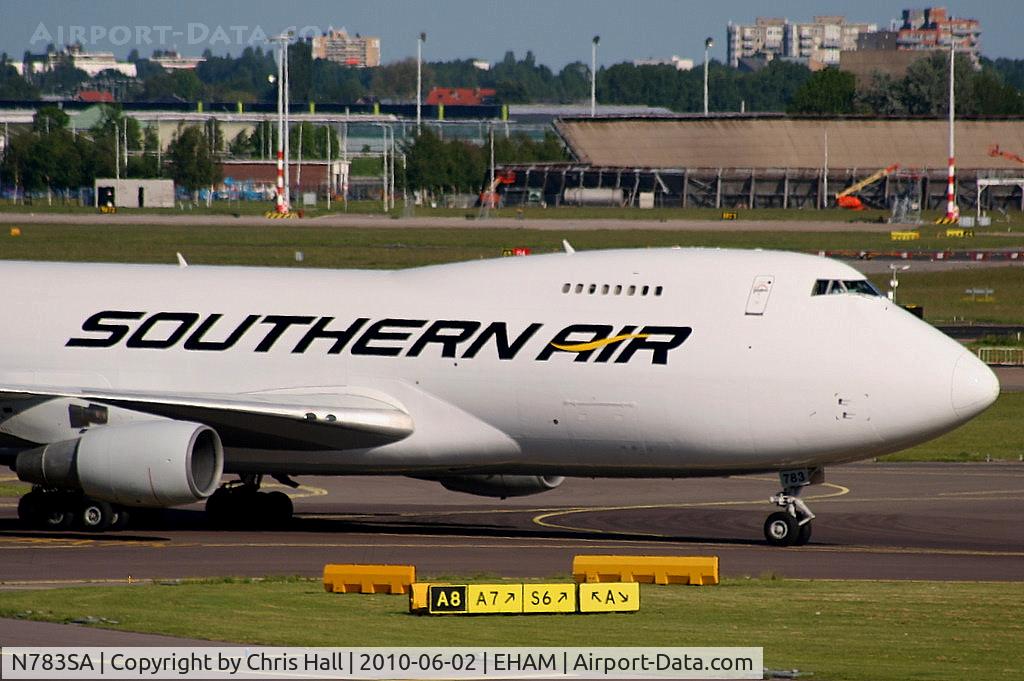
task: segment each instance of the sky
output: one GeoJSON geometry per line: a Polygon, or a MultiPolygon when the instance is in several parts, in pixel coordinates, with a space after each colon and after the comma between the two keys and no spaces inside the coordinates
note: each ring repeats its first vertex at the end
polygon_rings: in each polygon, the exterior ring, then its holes
{"type": "MultiPolygon", "coordinates": [[[[520,58],[530,49],[538,62],[556,70],[573,61],[590,62],[592,37],[599,35],[598,64],[607,65],[644,58],[666,58],[676,55],[702,63],[704,38],[715,39],[710,58],[725,61],[726,23],[752,23],[758,15],[784,17],[794,21],[809,21],[813,15],[844,14],[849,20],[877,23],[882,30],[907,7],[926,7],[925,3],[873,0],[762,1],[747,0],[465,0],[193,0],[0,0],[0,50],[18,59],[27,50],[42,52],[48,43],[82,42],[86,50],[111,51],[123,59],[133,47],[146,57],[155,49],[176,49],[184,55],[198,55],[208,48],[215,54],[238,54],[246,45],[266,45],[265,39],[289,27],[306,33],[345,27],[349,33],[380,37],[384,63],[415,56],[418,33],[427,32],[423,56],[426,62],[473,58],[496,62],[510,49],[520,58]]],[[[987,0],[982,3],[959,1],[944,3],[952,15],[980,19],[982,53],[989,57],[1024,58],[1020,0],[987,0]]]]}

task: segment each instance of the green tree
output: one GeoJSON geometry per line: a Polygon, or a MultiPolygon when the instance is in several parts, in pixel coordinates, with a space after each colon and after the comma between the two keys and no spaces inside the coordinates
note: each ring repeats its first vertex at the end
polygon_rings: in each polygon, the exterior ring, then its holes
{"type": "MultiPolygon", "coordinates": [[[[229,54],[219,58],[208,51],[204,52],[205,61],[198,65],[194,73],[201,84],[207,98],[211,100],[226,101],[274,101],[276,97],[276,87],[270,84],[268,76],[277,73],[277,65],[272,51],[265,52],[260,48],[246,47],[238,58],[232,58],[229,54]]],[[[305,88],[301,73],[296,74],[294,69],[302,67],[290,61],[292,69],[291,88],[293,100],[299,101],[296,88],[305,88]]]]}
{"type": "Polygon", "coordinates": [[[33,118],[32,130],[41,133],[47,133],[61,129],[66,128],[70,120],[69,116],[62,110],[55,106],[50,105],[39,108],[33,118]]]}
{"type": "Polygon", "coordinates": [[[578,61],[565,65],[557,76],[559,100],[564,103],[569,103],[583,100],[589,97],[590,81],[590,69],[586,64],[578,61]]]}
{"type": "Polygon", "coordinates": [[[289,90],[291,101],[304,103],[312,100],[312,63],[311,44],[304,41],[299,41],[288,46],[289,90]]]}
{"type": "Polygon", "coordinates": [[[983,68],[990,68],[998,73],[1004,82],[1020,91],[1024,91],[1024,59],[1019,59],[999,58],[993,61],[982,58],[982,62],[983,68]]]}
{"type": "Polygon", "coordinates": [[[316,100],[322,102],[330,102],[353,103],[367,95],[372,69],[355,69],[333,62],[325,60],[313,60],[312,65],[312,89],[316,100]]]}
{"type": "Polygon", "coordinates": [[[297,158],[300,152],[303,159],[325,159],[327,154],[327,140],[330,135],[332,157],[336,159],[339,155],[339,142],[336,132],[328,126],[317,126],[302,124],[292,125],[289,135],[290,152],[293,158],[297,158]]]}
{"type": "Polygon", "coordinates": [[[856,108],[863,113],[887,116],[892,115],[905,114],[906,110],[903,101],[899,95],[900,87],[899,83],[888,74],[876,72],[872,74],[869,85],[856,93],[856,108]]]}
{"type": "Polygon", "coordinates": [[[90,131],[93,143],[89,171],[97,177],[116,177],[119,167],[121,176],[126,177],[142,172],[138,165],[137,154],[143,149],[143,140],[141,127],[136,119],[124,116],[119,105],[104,105],[102,117],[90,131]],[[125,149],[124,142],[127,129],[127,151],[130,160],[126,168],[124,164],[125,149]]]}
{"type": "Polygon", "coordinates": [[[9,61],[6,52],[0,55],[0,99],[13,100],[35,100],[39,98],[39,91],[19,75],[14,67],[9,61]]]}
{"type": "Polygon", "coordinates": [[[12,183],[17,191],[25,188],[25,171],[28,160],[31,156],[33,139],[31,133],[23,132],[9,137],[0,165],[0,172],[7,181],[12,183]]]}
{"type": "Polygon", "coordinates": [[[855,92],[855,78],[853,74],[832,68],[826,68],[813,74],[796,92],[790,105],[787,110],[791,113],[816,114],[845,114],[854,112],[855,92]]]}
{"type": "Polygon", "coordinates": [[[177,70],[170,72],[160,70],[145,79],[136,99],[142,101],[168,102],[173,101],[197,101],[204,98],[205,86],[193,70],[177,70]]]}
{"type": "Polygon", "coordinates": [[[374,95],[380,98],[398,98],[408,101],[414,99],[416,95],[416,61],[412,59],[406,59],[375,70],[370,88],[374,95]]]}
{"type": "Polygon", "coordinates": [[[61,63],[51,70],[34,75],[33,78],[40,91],[46,94],[69,96],[73,94],[79,86],[90,81],[89,74],[68,64],[61,63]]]}
{"type": "Polygon", "coordinates": [[[407,186],[435,193],[456,192],[480,192],[487,163],[483,149],[479,146],[458,140],[443,141],[429,129],[425,129],[406,149],[406,174],[407,186]]]}
{"type": "Polygon", "coordinates": [[[56,107],[44,107],[34,115],[32,128],[13,136],[5,154],[3,165],[3,173],[14,180],[15,186],[21,186],[28,190],[46,190],[49,197],[54,190],[66,190],[79,187],[83,182],[83,167],[80,149],[70,131],[65,127],[69,118],[56,107]]]}
{"type": "Polygon", "coordinates": [[[553,132],[547,131],[542,142],[536,142],[524,134],[517,134],[506,138],[502,136],[495,136],[495,164],[504,164],[542,162],[553,162],[569,160],[564,147],[557,136],[553,132]]]}
{"type": "Polygon", "coordinates": [[[211,186],[220,180],[220,167],[211,149],[211,143],[203,129],[198,126],[188,126],[180,129],[168,148],[167,153],[171,175],[175,182],[195,194],[199,189],[211,186]]]}

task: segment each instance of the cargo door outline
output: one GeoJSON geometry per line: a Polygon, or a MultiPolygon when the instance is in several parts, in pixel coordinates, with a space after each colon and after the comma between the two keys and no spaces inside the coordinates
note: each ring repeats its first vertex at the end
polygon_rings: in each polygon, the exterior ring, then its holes
{"type": "Polygon", "coordinates": [[[623,453],[646,453],[645,441],[641,434],[637,404],[630,402],[616,403],[566,399],[564,403],[564,414],[570,441],[577,446],[588,448],[595,442],[601,442],[611,446],[623,453]]]}
{"type": "Polygon", "coordinates": [[[746,305],[745,314],[749,316],[760,316],[764,314],[768,303],[775,277],[772,275],[757,275],[754,279],[748,298],[746,305]]]}

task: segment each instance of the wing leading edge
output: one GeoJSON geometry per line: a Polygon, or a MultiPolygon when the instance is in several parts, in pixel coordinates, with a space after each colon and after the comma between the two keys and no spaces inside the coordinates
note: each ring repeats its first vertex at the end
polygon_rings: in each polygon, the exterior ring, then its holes
{"type": "MultiPolygon", "coordinates": [[[[31,440],[40,438],[40,424],[31,412],[57,399],[68,403],[68,423],[55,429],[53,439],[61,439],[70,428],[104,424],[106,417],[105,408],[113,407],[176,420],[196,421],[215,429],[226,447],[302,450],[337,450],[370,448],[395,442],[411,435],[414,430],[414,421],[408,413],[390,404],[364,396],[330,393],[294,393],[262,395],[172,394],[141,391],[84,390],[19,386],[0,386],[0,401],[25,404],[27,408],[14,414],[0,425],[1,432],[31,440]],[[85,422],[75,424],[76,415],[85,422]]],[[[47,420],[51,422],[53,410],[51,403],[47,420]]]]}

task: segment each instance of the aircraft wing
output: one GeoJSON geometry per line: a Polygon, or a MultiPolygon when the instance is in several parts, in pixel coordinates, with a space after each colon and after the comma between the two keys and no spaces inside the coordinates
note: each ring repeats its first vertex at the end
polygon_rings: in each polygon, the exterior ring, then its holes
{"type": "Polygon", "coordinates": [[[42,420],[52,424],[57,417],[63,421],[57,430],[64,432],[107,423],[109,407],[174,419],[199,422],[215,429],[226,447],[303,450],[333,450],[369,448],[401,440],[413,433],[414,425],[411,415],[394,405],[362,395],[339,393],[279,393],[220,395],[214,394],[171,394],[158,392],[52,388],[33,386],[0,386],[0,403],[22,403],[26,408],[0,424],[0,430],[21,437],[26,429],[39,435],[42,420]],[[45,419],[30,417],[30,411],[48,404],[45,419]]]}

